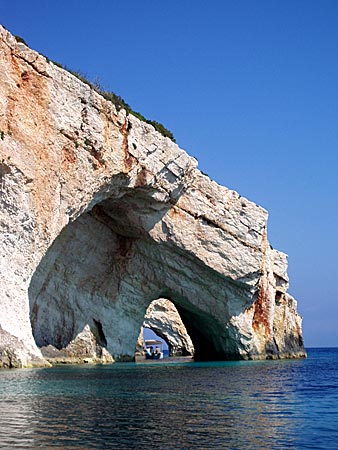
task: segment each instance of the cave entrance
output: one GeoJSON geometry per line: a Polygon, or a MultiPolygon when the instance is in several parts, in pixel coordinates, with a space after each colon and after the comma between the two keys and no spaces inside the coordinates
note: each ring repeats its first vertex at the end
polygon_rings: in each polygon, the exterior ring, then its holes
{"type": "Polygon", "coordinates": [[[194,356],[194,347],[190,337],[174,303],[167,299],[161,298],[151,302],[147,309],[137,342],[135,356],[144,355],[145,344],[151,339],[160,339],[163,343],[163,356],[167,355],[166,349],[169,357],[186,356],[194,356]]]}
{"type": "MultiPolygon", "coordinates": [[[[128,191],[122,198],[106,200],[81,215],[62,230],[51,245],[35,271],[29,287],[30,318],[35,341],[39,348],[51,346],[60,351],[72,346],[72,352],[76,355],[77,343],[89,358],[120,361],[135,360],[135,344],[148,307],[153,299],[168,299],[174,304],[193,343],[194,359],[204,360],[225,359],[224,342],[228,342],[224,327],[217,318],[224,317],[226,311],[220,310],[219,295],[224,295],[220,289],[218,275],[211,271],[206,276],[204,266],[182,253],[163,238],[161,221],[168,210],[159,210],[155,201],[151,202],[144,191],[133,195],[128,191]],[[160,227],[159,236],[147,233],[155,227],[160,227]]],[[[174,355],[177,350],[168,340],[169,351],[174,355]]]]}

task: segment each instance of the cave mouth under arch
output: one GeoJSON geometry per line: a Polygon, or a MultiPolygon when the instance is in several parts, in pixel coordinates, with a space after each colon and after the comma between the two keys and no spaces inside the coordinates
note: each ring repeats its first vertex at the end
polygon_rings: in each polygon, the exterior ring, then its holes
{"type": "Polygon", "coordinates": [[[168,347],[169,357],[186,356],[193,357],[194,353],[194,346],[183,322],[173,302],[167,299],[161,298],[151,302],[147,309],[143,324],[142,324],[139,337],[137,341],[136,350],[136,354],[142,354],[143,347],[146,340],[144,336],[147,334],[146,329],[151,330],[157,337],[165,342],[168,347]]]}
{"type": "Polygon", "coordinates": [[[196,360],[236,359],[235,352],[229,352],[230,358],[226,356],[220,343],[224,336],[224,332],[214,316],[200,307],[201,303],[193,305],[197,290],[189,297],[182,287],[187,284],[178,264],[193,264],[184,255],[176,254],[174,249],[166,243],[160,243],[151,238],[148,232],[166,213],[168,209],[160,209],[145,200],[146,194],[141,191],[140,198],[126,194],[123,198],[102,202],[67,225],[56,238],[45,254],[32,277],[29,289],[30,316],[33,335],[38,347],[53,346],[58,349],[64,349],[88,328],[100,347],[106,349],[115,360],[134,360],[136,341],[148,307],[152,300],[164,297],[173,302],[193,342],[196,360]],[[178,258],[170,266],[171,258],[178,258]]]}

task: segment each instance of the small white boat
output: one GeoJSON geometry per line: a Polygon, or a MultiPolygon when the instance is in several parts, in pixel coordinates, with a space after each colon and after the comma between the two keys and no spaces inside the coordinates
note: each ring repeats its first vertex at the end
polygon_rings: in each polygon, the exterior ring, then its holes
{"type": "Polygon", "coordinates": [[[155,359],[153,360],[159,359],[163,359],[163,342],[159,340],[145,340],[145,359],[155,359]]]}

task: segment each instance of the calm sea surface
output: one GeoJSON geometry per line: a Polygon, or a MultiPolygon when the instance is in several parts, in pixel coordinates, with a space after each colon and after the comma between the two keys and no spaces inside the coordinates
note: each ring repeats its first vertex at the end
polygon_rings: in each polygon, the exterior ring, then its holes
{"type": "Polygon", "coordinates": [[[308,349],[308,360],[294,360],[254,362],[190,363],[159,362],[143,363],[123,363],[106,366],[62,366],[50,369],[0,371],[0,448],[63,449],[267,449],[338,449],[338,349],[308,349]]]}

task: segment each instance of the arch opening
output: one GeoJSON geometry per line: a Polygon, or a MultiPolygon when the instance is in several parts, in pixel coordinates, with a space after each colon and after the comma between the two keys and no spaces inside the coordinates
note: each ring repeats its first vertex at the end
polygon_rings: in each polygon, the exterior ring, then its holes
{"type": "MultiPolygon", "coordinates": [[[[146,202],[147,193],[142,189],[136,197],[128,191],[121,199],[105,200],[67,225],[55,240],[41,261],[32,278],[29,289],[30,313],[33,335],[38,347],[43,348],[52,346],[54,350],[75,356],[77,347],[81,360],[82,354],[95,361],[134,360],[136,341],[148,307],[153,299],[166,298],[175,305],[193,343],[195,359],[227,359],[221,344],[227,337],[222,326],[212,314],[212,303],[218,294],[214,289],[216,280],[212,271],[207,279],[202,279],[200,265],[180,253],[169,243],[155,240],[147,232],[157,225],[168,209],[158,208],[155,201],[146,202]]],[[[172,355],[179,350],[168,342],[172,355]]],[[[229,346],[229,356],[235,354],[229,346]]]]}
{"type": "Polygon", "coordinates": [[[169,357],[188,356],[192,357],[194,354],[194,347],[190,337],[187,332],[186,328],[174,304],[168,299],[161,298],[152,301],[147,309],[137,342],[136,349],[136,355],[144,354],[144,349],[146,342],[147,330],[151,330],[157,337],[165,342],[168,347],[169,353],[169,357]]]}

